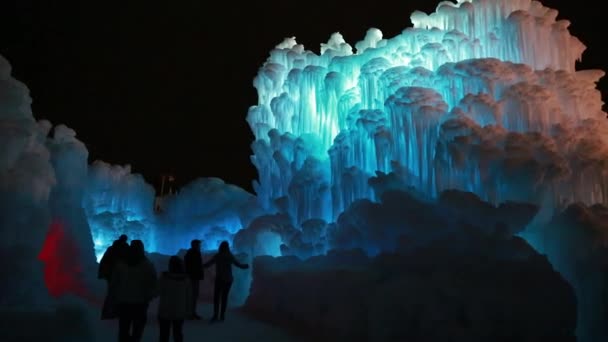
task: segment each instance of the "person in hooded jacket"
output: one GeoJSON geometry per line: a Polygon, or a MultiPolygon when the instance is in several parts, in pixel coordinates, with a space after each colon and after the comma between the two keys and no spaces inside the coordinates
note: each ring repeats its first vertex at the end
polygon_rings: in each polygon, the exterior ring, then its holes
{"type": "Polygon", "coordinates": [[[157,274],[154,266],[146,256],[142,240],[132,240],[129,250],[128,256],[125,261],[119,261],[112,275],[110,282],[110,295],[114,296],[114,301],[118,303],[119,333],[119,342],[137,342],[141,341],[144,329],[147,322],[147,312],[150,301],[156,296],[157,288],[157,274]]]}
{"type": "Polygon", "coordinates": [[[232,270],[232,264],[242,269],[247,269],[250,265],[239,263],[231,252],[227,241],[222,241],[219,247],[218,253],[213,256],[209,261],[203,264],[204,269],[214,264],[215,264],[214,303],[214,313],[211,322],[219,320],[224,322],[229,292],[233,281],[232,270]]]}
{"type": "Polygon", "coordinates": [[[191,314],[191,307],[190,309],[192,294],[191,281],[189,277],[185,272],[183,262],[179,256],[172,256],[169,261],[168,271],[163,272],[159,280],[159,297],[158,316],[160,332],[160,342],[168,342],[172,329],[174,342],[181,342],[184,340],[182,327],[185,319],[189,318],[191,314]]]}

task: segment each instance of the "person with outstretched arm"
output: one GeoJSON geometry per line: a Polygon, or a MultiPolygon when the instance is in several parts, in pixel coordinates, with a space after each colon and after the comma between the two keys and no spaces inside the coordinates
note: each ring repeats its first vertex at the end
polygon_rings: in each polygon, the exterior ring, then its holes
{"type": "Polygon", "coordinates": [[[224,321],[225,317],[225,313],[227,306],[229,292],[233,281],[232,270],[232,264],[242,269],[247,269],[250,265],[239,263],[231,252],[227,241],[222,241],[219,247],[218,253],[213,256],[209,261],[203,264],[204,269],[214,264],[215,264],[215,269],[214,300],[214,312],[210,322],[224,321]]]}

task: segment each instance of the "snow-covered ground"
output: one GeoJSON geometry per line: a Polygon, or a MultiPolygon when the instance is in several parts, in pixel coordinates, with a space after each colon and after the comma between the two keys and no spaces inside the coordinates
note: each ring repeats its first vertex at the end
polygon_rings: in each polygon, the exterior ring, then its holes
{"type": "MultiPolygon", "coordinates": [[[[52,313],[0,313],[0,342],[26,342],[33,341],[56,342],[100,342],[117,341],[118,324],[116,320],[104,321],[98,320],[99,312],[97,308],[92,308],[90,312],[90,320],[87,320],[86,315],[78,312],[60,314],[52,313]]],[[[185,341],[254,341],[258,342],[265,341],[304,341],[307,339],[297,338],[277,327],[258,321],[243,313],[238,309],[228,309],[225,322],[210,324],[208,320],[212,313],[212,304],[201,304],[198,311],[205,319],[198,321],[186,321],[184,325],[184,333],[185,341]]],[[[156,300],[150,306],[148,322],[145,329],[143,342],[159,341],[159,329],[156,317],[156,300]]]]}
{"type": "MultiPolygon", "coordinates": [[[[184,336],[186,341],[255,341],[257,342],[266,341],[270,342],[275,341],[303,341],[303,339],[297,339],[279,328],[256,320],[236,309],[232,309],[227,312],[225,322],[210,324],[209,319],[212,315],[212,305],[205,304],[200,306],[199,313],[203,316],[203,320],[197,321],[186,321],[184,325],[184,336]]],[[[156,308],[156,301],[151,307],[149,311],[149,320],[145,330],[144,341],[157,341],[159,332],[158,323],[155,318],[156,308]]],[[[100,326],[104,328],[99,332],[108,338],[102,341],[111,341],[117,337],[117,321],[104,321],[100,326]]]]}

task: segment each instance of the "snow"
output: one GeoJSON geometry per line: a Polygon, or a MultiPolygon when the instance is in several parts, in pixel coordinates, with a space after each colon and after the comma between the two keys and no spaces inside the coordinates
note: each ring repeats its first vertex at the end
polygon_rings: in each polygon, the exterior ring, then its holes
{"type": "MultiPolygon", "coordinates": [[[[102,321],[98,319],[98,308],[80,305],[68,307],[59,311],[8,313],[0,311],[0,328],[3,332],[3,342],[31,341],[42,340],[50,342],[104,342],[116,340],[118,335],[118,321],[102,321]],[[33,320],[36,322],[36,329],[31,329],[33,320]]],[[[184,325],[184,338],[188,341],[204,340],[217,341],[261,341],[299,341],[303,340],[282,329],[254,319],[237,309],[229,309],[226,314],[226,319],[223,323],[209,324],[206,320],[198,321],[186,321],[184,325]]],[[[152,301],[148,313],[148,321],[144,332],[143,341],[158,341],[159,326],[155,316],[157,301],[152,301]]],[[[210,318],[212,311],[211,305],[201,305],[201,314],[206,318],[210,318]]]]}

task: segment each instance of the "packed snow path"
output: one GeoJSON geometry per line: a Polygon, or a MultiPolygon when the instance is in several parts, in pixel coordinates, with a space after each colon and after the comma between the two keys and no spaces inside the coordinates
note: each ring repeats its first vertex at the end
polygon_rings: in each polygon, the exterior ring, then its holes
{"type": "MultiPolygon", "coordinates": [[[[212,305],[208,304],[199,304],[199,312],[204,318],[198,321],[186,321],[184,325],[184,341],[232,341],[236,342],[243,341],[267,342],[278,341],[284,342],[295,341],[304,341],[304,339],[296,338],[279,328],[270,324],[258,321],[242,313],[237,309],[229,309],[227,313],[225,321],[212,324],[209,323],[209,319],[212,315],[212,305]]],[[[159,330],[158,323],[156,319],[156,300],[150,307],[148,317],[148,321],[144,333],[144,342],[154,342],[158,341],[159,335],[159,330]]],[[[100,325],[100,337],[97,341],[113,341],[117,340],[117,332],[118,326],[117,321],[103,321],[100,325]]]]}
{"type": "MultiPolygon", "coordinates": [[[[7,342],[41,341],[56,342],[112,342],[118,340],[118,320],[99,320],[99,308],[91,306],[84,312],[78,312],[57,314],[53,312],[21,312],[7,311],[0,308],[0,330],[2,334],[0,341],[7,342]]],[[[307,339],[294,337],[283,329],[257,320],[243,313],[238,309],[229,309],[224,322],[212,324],[208,323],[212,313],[212,304],[201,304],[198,311],[205,319],[196,321],[186,321],[184,325],[184,341],[194,341],[221,342],[225,341],[236,342],[244,341],[267,342],[279,341],[292,342],[306,341],[307,339]]],[[[156,314],[157,300],[151,303],[148,313],[148,321],[144,331],[144,336],[142,342],[157,342],[159,338],[159,329],[156,314]]]]}

